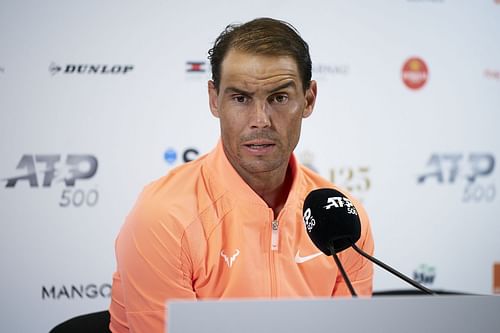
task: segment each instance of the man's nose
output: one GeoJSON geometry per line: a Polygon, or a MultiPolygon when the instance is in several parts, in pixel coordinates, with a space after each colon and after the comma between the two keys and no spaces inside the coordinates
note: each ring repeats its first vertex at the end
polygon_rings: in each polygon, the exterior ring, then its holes
{"type": "Polygon", "coordinates": [[[251,122],[250,124],[252,128],[263,128],[270,127],[271,125],[270,112],[268,103],[266,102],[257,101],[252,111],[251,122]]]}

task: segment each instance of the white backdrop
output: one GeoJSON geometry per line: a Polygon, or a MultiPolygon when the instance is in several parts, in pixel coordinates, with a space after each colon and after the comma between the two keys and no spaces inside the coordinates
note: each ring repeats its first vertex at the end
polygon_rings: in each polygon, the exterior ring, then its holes
{"type": "MultiPolygon", "coordinates": [[[[218,122],[209,114],[206,85],[210,70],[206,56],[213,41],[227,24],[267,15],[292,22],[310,44],[314,70],[319,90],[315,113],[304,122],[302,140],[296,152],[299,159],[338,184],[350,189],[365,205],[372,220],[377,257],[432,288],[477,293],[493,293],[493,264],[500,261],[499,174],[496,163],[500,155],[500,1],[404,0],[382,1],[219,1],[215,3],[196,1],[0,1],[0,146],[1,300],[0,329],[6,332],[44,332],[72,316],[108,308],[111,278],[115,266],[113,240],[142,187],[174,166],[212,149],[218,138],[218,122]]],[[[375,290],[402,289],[408,286],[378,268],[375,277],[375,290]]]]}

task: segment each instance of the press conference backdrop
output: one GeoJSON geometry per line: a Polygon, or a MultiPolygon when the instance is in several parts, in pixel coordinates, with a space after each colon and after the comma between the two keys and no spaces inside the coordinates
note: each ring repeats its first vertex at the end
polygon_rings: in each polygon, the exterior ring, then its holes
{"type": "MultiPolygon", "coordinates": [[[[363,202],[369,212],[376,241],[376,256],[431,288],[486,294],[493,294],[493,264],[500,261],[500,197],[498,163],[500,156],[500,1],[406,0],[380,1],[187,1],[4,1],[0,2],[0,186],[1,330],[7,332],[45,332],[58,323],[79,314],[107,309],[110,299],[111,276],[115,268],[114,239],[143,186],[173,168],[211,150],[218,140],[218,121],[209,114],[206,83],[211,74],[206,54],[216,36],[228,24],[268,15],[292,22],[310,44],[313,61],[313,77],[318,83],[318,101],[313,115],[304,121],[301,141],[296,151],[299,160],[351,192],[363,202]]],[[[401,289],[407,286],[385,272],[376,270],[374,290],[401,289]]]]}

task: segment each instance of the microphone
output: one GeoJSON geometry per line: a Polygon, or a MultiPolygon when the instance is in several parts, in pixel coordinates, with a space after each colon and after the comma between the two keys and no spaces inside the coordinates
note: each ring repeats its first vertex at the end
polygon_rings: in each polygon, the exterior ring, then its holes
{"type": "Polygon", "coordinates": [[[350,200],[341,193],[335,190],[326,188],[314,190],[308,194],[304,202],[303,209],[303,218],[308,234],[315,246],[328,256],[332,255],[335,262],[340,271],[347,286],[352,296],[356,297],[357,295],[336,253],[349,248],[353,242],[351,240],[355,242],[360,238],[361,232],[361,226],[359,219],[357,224],[352,222],[349,215],[353,215],[357,216],[357,212],[350,200]],[[333,209],[336,213],[332,214],[333,209]]]}
{"type": "Polygon", "coordinates": [[[368,254],[362,250],[355,244],[359,239],[361,235],[361,225],[358,213],[351,201],[342,193],[334,189],[328,188],[322,188],[311,191],[307,196],[304,202],[303,209],[303,220],[308,234],[312,241],[324,254],[328,256],[332,255],[352,295],[357,296],[336,254],[350,247],[369,260],[425,293],[435,295],[436,293],[368,254]]]}

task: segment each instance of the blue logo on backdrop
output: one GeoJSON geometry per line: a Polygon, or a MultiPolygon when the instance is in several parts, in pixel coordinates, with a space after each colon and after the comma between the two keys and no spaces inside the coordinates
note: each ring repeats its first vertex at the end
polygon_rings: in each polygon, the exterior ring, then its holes
{"type": "MultiPolygon", "coordinates": [[[[187,148],[181,151],[182,160],[182,163],[186,163],[196,159],[199,155],[199,150],[195,148],[187,148]]],[[[165,161],[170,165],[174,165],[178,160],[178,158],[179,154],[178,154],[176,149],[172,148],[169,148],[164,152],[163,156],[165,161]]]]}
{"type": "Polygon", "coordinates": [[[77,183],[79,184],[94,177],[97,172],[98,166],[98,161],[95,156],[86,154],[68,154],[65,159],[59,154],[24,154],[19,161],[16,168],[18,170],[25,170],[21,175],[2,179],[6,182],[5,188],[15,189],[20,183],[28,185],[31,188],[51,188],[55,183],[64,184],[66,188],[62,192],[59,204],[62,207],[96,206],[99,196],[97,189],[90,189],[84,190],[79,188],[75,188],[77,183]]]}
{"type": "Polygon", "coordinates": [[[492,179],[493,174],[495,167],[495,157],[489,153],[481,153],[459,154],[445,153],[443,154],[433,153],[427,163],[427,171],[423,174],[417,177],[417,184],[432,183],[443,185],[453,185],[463,183],[464,187],[463,202],[480,202],[482,201],[491,202],[496,198],[496,189],[492,179]]]}
{"type": "Polygon", "coordinates": [[[177,160],[177,153],[174,149],[170,148],[166,150],[164,154],[164,158],[167,163],[171,165],[172,164],[177,160]]]}

